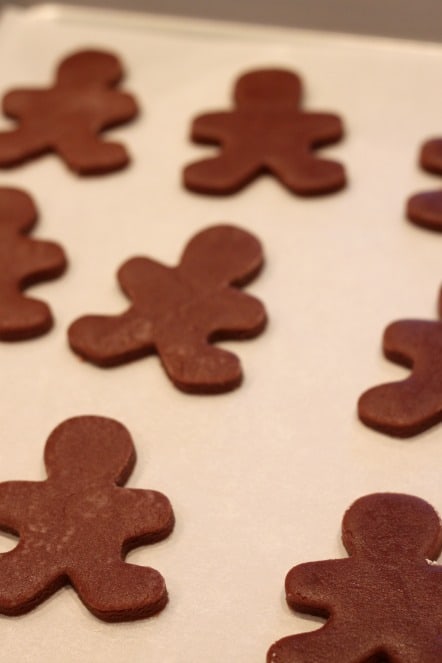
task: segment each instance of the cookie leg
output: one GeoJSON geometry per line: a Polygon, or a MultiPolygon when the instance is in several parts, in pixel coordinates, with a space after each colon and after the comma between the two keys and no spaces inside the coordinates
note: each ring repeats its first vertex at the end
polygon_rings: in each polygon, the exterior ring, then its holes
{"type": "Polygon", "coordinates": [[[191,164],[184,169],[183,178],[184,184],[187,189],[200,193],[212,195],[227,195],[237,192],[254,179],[263,169],[259,163],[244,157],[240,149],[224,151],[220,156],[191,164]]]}
{"type": "Polygon", "coordinates": [[[358,638],[358,632],[353,636],[350,630],[344,632],[326,625],[318,630],[298,635],[285,637],[272,645],[267,654],[267,663],[362,663],[374,659],[374,655],[382,653],[373,649],[368,651],[365,643],[361,642],[362,638],[358,638]]]}
{"type": "Polygon", "coordinates": [[[346,183],[346,177],[344,168],[340,163],[328,160],[320,159],[307,153],[302,159],[297,156],[295,160],[290,155],[277,158],[272,158],[270,165],[271,170],[288,189],[299,195],[307,196],[320,194],[324,194],[336,191],[344,187],[346,183]]]}
{"type": "Polygon", "coordinates": [[[384,333],[383,342],[383,351],[387,358],[406,367],[416,366],[416,368],[424,367],[434,373],[435,366],[440,363],[440,367],[442,371],[442,360],[438,361],[442,351],[442,321],[411,320],[399,320],[388,325],[384,333]]]}
{"type": "Polygon", "coordinates": [[[220,393],[229,391],[239,386],[242,380],[242,372],[240,362],[237,356],[230,352],[213,346],[211,342],[221,339],[237,339],[253,337],[264,329],[266,322],[266,314],[263,306],[258,300],[233,288],[227,288],[207,297],[202,304],[198,302],[194,310],[190,308],[186,309],[186,316],[180,319],[177,314],[174,327],[170,330],[165,328],[157,330],[157,350],[168,376],[179,389],[191,393],[220,393]]]}
{"type": "Polygon", "coordinates": [[[0,613],[8,615],[18,615],[26,613],[38,605],[68,582],[66,578],[62,573],[58,573],[50,568],[50,562],[43,563],[40,553],[42,548],[34,544],[25,546],[20,543],[15,549],[0,556],[0,613]]]}
{"type": "Polygon", "coordinates": [[[416,194],[410,197],[407,202],[406,213],[409,220],[416,225],[438,232],[442,232],[442,191],[436,190],[434,191],[429,191],[416,194]]]}
{"type": "Polygon", "coordinates": [[[428,382],[411,377],[401,382],[389,383],[372,388],[365,392],[360,398],[358,404],[358,415],[362,422],[371,428],[395,437],[409,437],[421,433],[442,420],[442,389],[440,384],[436,393],[431,393],[428,382]]]}
{"type": "Polygon", "coordinates": [[[414,642],[407,646],[407,638],[405,634],[403,641],[399,641],[396,645],[391,645],[386,653],[388,654],[386,661],[393,663],[432,663],[442,661],[442,643],[440,638],[440,634],[430,633],[417,638],[418,642],[414,642]]]}
{"type": "Polygon", "coordinates": [[[207,331],[207,335],[210,340],[223,339],[244,339],[254,337],[264,329],[266,322],[266,314],[262,303],[257,299],[234,288],[230,288],[222,291],[213,296],[206,304],[204,308],[204,327],[207,331]]]}
{"type": "Polygon", "coordinates": [[[86,607],[96,616],[106,621],[116,621],[133,620],[147,617],[158,612],[164,608],[167,602],[168,598],[165,582],[161,574],[152,568],[132,565],[119,560],[113,563],[99,560],[93,560],[90,568],[83,568],[82,572],[74,570],[69,574],[72,583],[86,607]]]}
{"type": "Polygon", "coordinates": [[[30,159],[50,151],[47,143],[43,142],[40,138],[34,136],[23,129],[19,129],[7,132],[0,132],[0,168],[8,168],[16,166],[30,159]]]}
{"type": "Polygon", "coordinates": [[[242,378],[242,373],[239,360],[235,355],[222,349],[216,348],[205,342],[185,339],[183,334],[183,339],[166,343],[162,340],[158,344],[158,351],[164,368],[168,376],[177,387],[183,391],[191,393],[220,393],[229,391],[240,385],[242,378]]]}
{"type": "Polygon", "coordinates": [[[442,420],[442,323],[413,320],[404,320],[393,323],[387,327],[384,336],[384,352],[389,359],[412,369],[412,374],[404,380],[377,386],[365,392],[359,399],[358,408],[359,417],[366,425],[387,434],[399,437],[407,437],[420,433],[442,420]]]}
{"type": "Polygon", "coordinates": [[[75,352],[92,363],[101,366],[115,366],[147,355],[153,351],[154,347],[152,341],[152,324],[144,318],[136,315],[130,311],[120,316],[85,316],[74,321],[69,328],[68,333],[69,344],[75,352]]]}
{"type": "Polygon", "coordinates": [[[420,164],[425,169],[436,174],[442,174],[442,139],[432,139],[425,142],[421,150],[420,157],[420,164]]]}
{"type": "Polygon", "coordinates": [[[86,132],[70,132],[69,134],[58,140],[55,146],[55,150],[66,163],[71,170],[81,175],[90,175],[106,173],[118,170],[126,166],[130,160],[127,152],[121,144],[103,141],[100,137],[86,132]]]}
{"type": "Polygon", "coordinates": [[[48,306],[43,302],[30,298],[17,296],[12,298],[7,297],[0,300],[0,340],[7,341],[23,340],[36,337],[45,333],[52,327],[53,321],[52,315],[48,306]]]}

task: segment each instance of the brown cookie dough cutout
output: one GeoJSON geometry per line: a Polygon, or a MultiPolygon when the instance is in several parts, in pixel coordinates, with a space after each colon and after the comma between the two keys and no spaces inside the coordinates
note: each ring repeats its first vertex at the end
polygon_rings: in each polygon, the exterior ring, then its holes
{"type": "Polygon", "coordinates": [[[48,477],[45,481],[13,481],[0,483],[0,529],[19,535],[19,544],[12,550],[0,555],[0,614],[19,615],[32,609],[68,582],[73,586],[84,604],[95,616],[107,621],[133,620],[146,617],[161,610],[167,602],[167,593],[163,577],[154,569],[126,563],[123,558],[133,548],[165,538],[173,530],[174,520],[172,508],[167,498],[157,491],[122,488],[132,472],[136,457],[133,442],[126,428],[112,419],[94,416],[83,416],[66,420],[53,431],[47,441],[44,454],[48,477]]]}
{"type": "Polygon", "coordinates": [[[442,547],[442,530],[440,520],[433,507],[420,498],[402,494],[380,493],[359,498],[345,514],[342,525],[342,540],[350,558],[300,564],[291,570],[286,577],[286,596],[289,606],[300,612],[326,617],[327,623],[319,630],[283,638],[270,647],[266,663],[385,663],[439,663],[442,659],[442,567],[428,561],[437,559],[442,547]]]}
{"type": "Polygon", "coordinates": [[[237,80],[234,92],[235,107],[232,111],[211,113],[199,116],[193,122],[191,137],[195,143],[219,145],[222,151],[219,156],[190,164],[184,169],[183,180],[187,188],[198,193],[214,195],[225,195],[237,192],[263,173],[270,173],[280,180],[290,191],[299,195],[308,196],[333,192],[345,186],[346,178],[343,166],[336,162],[318,158],[312,150],[339,141],[343,134],[342,122],[338,116],[326,113],[311,113],[300,110],[302,87],[301,78],[293,72],[280,69],[265,69],[248,72],[237,80]]]}
{"type": "Polygon", "coordinates": [[[407,202],[406,214],[408,219],[416,225],[433,231],[442,232],[442,191],[429,191],[416,194],[410,197],[407,202]]]}
{"type": "Polygon", "coordinates": [[[122,265],[118,272],[119,284],[133,304],[126,312],[117,316],[85,316],[75,321],[68,330],[69,344],[75,352],[89,361],[100,366],[113,366],[146,356],[155,352],[160,356],[164,369],[174,384],[181,390],[192,393],[215,393],[228,391],[238,386],[243,378],[240,363],[236,355],[211,345],[215,340],[251,338],[262,331],[266,322],[266,314],[261,302],[237,289],[252,280],[262,268],[263,255],[260,243],[253,235],[235,226],[222,225],[203,230],[192,238],[185,248],[177,267],[167,267],[147,257],[134,257],[122,265]]]}
{"type": "Polygon", "coordinates": [[[138,111],[134,98],[115,89],[123,75],[122,65],[115,55],[103,51],[85,50],[73,54],[63,60],[58,67],[54,85],[46,89],[19,89],[10,91],[3,99],[3,111],[5,115],[17,121],[19,126],[14,130],[0,132],[0,167],[5,168],[13,167],[50,152],[55,152],[71,170],[81,175],[92,175],[103,174],[123,168],[129,163],[129,155],[122,144],[104,141],[100,135],[104,130],[124,124],[135,117],[138,111]]]}
{"type": "Polygon", "coordinates": [[[442,175],[442,138],[434,138],[426,141],[422,147],[420,155],[420,165],[427,171],[438,175],[442,175]]]}
{"type": "MultiPolygon", "coordinates": [[[[442,232],[442,191],[437,190],[435,191],[429,191],[415,194],[408,199],[406,209],[407,218],[416,225],[433,231],[442,232]]],[[[432,139],[423,144],[420,155],[420,164],[423,169],[431,173],[442,175],[442,139],[432,139]]]]}
{"type": "MultiPolygon", "coordinates": [[[[389,325],[384,332],[383,349],[385,356],[390,360],[411,369],[411,375],[404,380],[376,386],[363,393],[358,402],[358,414],[361,421],[369,427],[392,436],[401,437],[409,437],[422,432],[442,421],[442,321],[400,320],[389,325]]],[[[439,303],[442,318],[442,296],[439,303]]]]}
{"type": "Polygon", "coordinates": [[[33,239],[27,236],[36,224],[37,212],[33,201],[29,195],[19,189],[0,187],[0,339],[4,341],[22,340],[42,335],[52,327],[53,321],[50,309],[44,302],[24,296],[21,292],[32,284],[55,278],[65,271],[67,262],[62,248],[55,243],[33,239]]]}

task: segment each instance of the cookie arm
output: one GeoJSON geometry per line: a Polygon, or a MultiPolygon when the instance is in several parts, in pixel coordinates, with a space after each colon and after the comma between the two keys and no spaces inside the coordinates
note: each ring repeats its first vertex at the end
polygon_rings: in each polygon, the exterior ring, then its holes
{"type": "Polygon", "coordinates": [[[194,162],[185,167],[183,173],[183,184],[190,190],[211,195],[227,195],[238,191],[257,176],[261,169],[261,164],[257,164],[255,158],[246,155],[241,142],[236,146],[236,141],[228,139],[235,137],[238,132],[235,115],[231,113],[212,113],[200,116],[194,120],[191,136],[193,141],[204,144],[218,144],[222,146],[222,151],[219,156],[194,162]]]}
{"type": "Polygon", "coordinates": [[[314,146],[318,146],[325,145],[339,141],[343,136],[344,131],[342,121],[338,115],[327,113],[305,113],[302,119],[302,126],[311,139],[314,146]]]}
{"type": "Polygon", "coordinates": [[[195,142],[204,144],[221,143],[230,133],[234,122],[232,113],[226,112],[218,112],[216,113],[210,113],[201,115],[194,119],[191,130],[191,139],[195,142]]]}
{"type": "Polygon", "coordinates": [[[442,381],[439,377],[442,373],[442,322],[403,320],[392,324],[387,328],[384,338],[384,350],[387,357],[394,361],[413,368],[411,375],[403,380],[376,386],[363,393],[358,402],[358,416],[367,426],[396,437],[408,437],[420,433],[442,420],[442,381]]]}
{"type": "Polygon", "coordinates": [[[73,322],[68,330],[69,343],[72,350],[85,359],[99,366],[115,366],[147,355],[153,351],[154,347],[152,337],[152,324],[131,309],[120,316],[97,316],[91,315],[80,318],[73,322]]]}
{"type": "Polygon", "coordinates": [[[383,343],[383,352],[388,359],[406,367],[411,367],[415,364],[417,369],[424,365],[427,371],[434,366],[434,362],[442,348],[442,322],[436,321],[414,320],[399,320],[388,325],[384,332],[383,343]]]}
{"type": "Polygon", "coordinates": [[[22,243],[14,256],[16,274],[14,279],[0,285],[0,338],[4,340],[18,340],[35,337],[46,332],[51,328],[53,320],[50,309],[45,302],[24,295],[21,291],[34,283],[55,278],[65,270],[66,261],[62,248],[53,243],[23,239],[22,243]]]}
{"type": "Polygon", "coordinates": [[[148,304],[149,317],[155,318],[163,310],[167,299],[169,308],[173,309],[178,306],[182,296],[182,291],[176,278],[175,270],[165,266],[147,257],[139,256],[128,259],[118,270],[118,279],[123,291],[136,307],[140,306],[144,310],[148,304]],[[173,297],[176,292],[176,302],[173,297]]]}
{"type": "Polygon", "coordinates": [[[442,191],[438,190],[433,190],[421,192],[413,195],[408,198],[406,206],[406,210],[407,218],[416,225],[438,232],[442,232],[442,191]]]}
{"type": "Polygon", "coordinates": [[[54,278],[62,274],[67,265],[66,255],[60,245],[52,242],[30,239],[24,239],[17,251],[16,259],[28,268],[18,277],[22,287],[26,287],[40,281],[54,278]]]}
{"type": "Polygon", "coordinates": [[[138,114],[139,110],[135,100],[133,96],[127,93],[115,92],[107,92],[103,100],[103,104],[106,109],[106,118],[103,123],[102,128],[107,129],[114,127],[127,122],[135,118],[138,114]]]}
{"type": "Polygon", "coordinates": [[[442,174],[442,138],[434,138],[426,141],[422,147],[420,155],[420,165],[427,171],[437,174],[442,174]]]}
{"type": "Polygon", "coordinates": [[[0,167],[6,168],[13,167],[22,163],[33,157],[43,154],[49,150],[46,131],[38,130],[32,122],[27,121],[27,118],[32,118],[34,103],[38,104],[41,93],[34,90],[13,90],[6,95],[3,100],[3,110],[5,115],[20,122],[18,127],[0,132],[0,167]]]}
{"type": "Polygon", "coordinates": [[[29,495],[32,499],[32,494],[34,482],[18,481],[9,481],[0,483],[0,529],[7,532],[13,533],[18,535],[21,524],[26,522],[26,514],[29,495]]]}
{"type": "Polygon", "coordinates": [[[25,114],[29,113],[35,99],[38,100],[41,94],[33,90],[19,89],[17,90],[12,90],[6,94],[3,98],[2,106],[4,114],[9,117],[15,119],[21,119],[25,114]]]}
{"type": "Polygon", "coordinates": [[[287,574],[285,582],[286,598],[288,605],[297,611],[320,616],[327,617],[332,613],[334,603],[345,585],[345,580],[351,563],[350,559],[343,559],[301,564],[296,566],[287,574]]]}
{"type": "Polygon", "coordinates": [[[207,301],[204,312],[200,313],[205,317],[204,324],[207,330],[207,336],[210,340],[251,338],[257,335],[264,329],[267,319],[264,307],[259,299],[231,287],[220,291],[207,301]]]}
{"type": "Polygon", "coordinates": [[[286,637],[274,643],[267,653],[267,663],[363,663],[378,660],[379,650],[377,642],[372,643],[365,636],[363,624],[360,629],[347,627],[342,622],[339,627],[328,622],[323,627],[310,632],[286,637]]]}
{"type": "Polygon", "coordinates": [[[135,547],[159,541],[167,537],[173,529],[175,521],[171,504],[167,497],[158,491],[150,490],[120,488],[117,493],[115,499],[118,500],[119,524],[126,533],[122,548],[124,556],[135,547]]]}
{"type": "Polygon", "coordinates": [[[124,146],[118,143],[104,141],[100,136],[93,133],[87,128],[70,127],[70,131],[58,136],[54,144],[54,149],[65,162],[70,169],[80,175],[92,175],[112,172],[124,168],[129,162],[129,156],[124,146]]]}
{"type": "Polygon", "coordinates": [[[29,159],[46,153],[49,149],[47,139],[44,133],[40,134],[31,127],[22,125],[9,131],[0,131],[0,167],[5,168],[10,168],[25,162],[29,159]]]}
{"type": "Polygon", "coordinates": [[[227,195],[235,193],[257,177],[262,170],[261,164],[253,157],[248,156],[240,147],[231,146],[224,148],[219,156],[195,162],[186,166],[183,172],[183,181],[186,188],[195,192],[212,195],[227,195]]]}

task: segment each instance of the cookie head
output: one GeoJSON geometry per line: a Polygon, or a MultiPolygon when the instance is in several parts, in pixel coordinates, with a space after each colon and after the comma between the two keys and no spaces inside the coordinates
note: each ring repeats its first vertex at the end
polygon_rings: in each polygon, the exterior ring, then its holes
{"type": "Polygon", "coordinates": [[[57,72],[57,82],[59,86],[74,87],[92,84],[99,84],[103,86],[114,86],[121,80],[123,73],[122,68],[117,58],[113,55],[104,51],[92,50],[85,50],[74,54],[64,59],[59,66],[57,72]]]}
{"type": "Polygon", "coordinates": [[[123,425],[112,419],[95,416],[82,416],[68,419],[55,428],[47,440],[45,451],[45,462],[49,478],[55,475],[62,481],[70,482],[87,481],[110,481],[119,485],[124,484],[131,472],[135,462],[135,452],[132,440],[128,431],[123,425]]]}
{"type": "Polygon", "coordinates": [[[280,69],[265,69],[247,73],[240,77],[236,83],[234,97],[237,105],[241,108],[251,107],[252,109],[267,108],[274,110],[280,107],[296,109],[299,105],[301,100],[301,82],[299,77],[295,73],[280,69]]]}
{"type": "Polygon", "coordinates": [[[342,539],[345,547],[350,555],[367,555],[372,558],[377,557],[384,559],[413,558],[423,558],[436,559],[442,546],[442,532],[440,519],[431,505],[419,498],[402,494],[388,493],[379,493],[360,498],[349,508],[344,517],[342,525],[342,539]]]}

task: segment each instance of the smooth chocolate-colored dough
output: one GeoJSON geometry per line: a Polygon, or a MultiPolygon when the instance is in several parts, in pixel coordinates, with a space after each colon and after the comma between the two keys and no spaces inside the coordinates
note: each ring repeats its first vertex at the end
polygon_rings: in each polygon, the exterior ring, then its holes
{"type": "Polygon", "coordinates": [[[314,631],[286,637],[275,643],[268,652],[267,663],[399,663],[440,663],[442,659],[442,567],[433,563],[442,550],[442,531],[440,519],[434,509],[422,499],[404,494],[380,493],[359,498],[345,514],[342,525],[342,540],[350,558],[301,564],[291,569],[286,579],[286,595],[288,604],[297,611],[325,617],[327,621],[323,627],[314,631]]]}
{"type": "MultiPolygon", "coordinates": [[[[407,218],[416,225],[433,231],[442,232],[442,190],[424,192],[415,194],[408,199],[406,209],[407,218]]],[[[432,139],[423,144],[420,155],[420,164],[422,168],[431,173],[442,175],[442,139],[432,139]]]]}
{"type": "Polygon", "coordinates": [[[435,174],[442,175],[442,138],[437,138],[426,141],[422,147],[420,155],[420,165],[426,170],[435,174]]]}
{"type": "Polygon", "coordinates": [[[116,316],[85,316],[75,321],[68,330],[70,347],[82,357],[99,366],[112,366],[124,363],[156,352],[160,356],[163,366],[173,383],[181,390],[194,393],[215,393],[228,391],[238,386],[242,378],[240,362],[232,352],[213,347],[212,342],[221,339],[240,339],[253,337],[262,331],[266,322],[266,314],[261,302],[237,289],[253,279],[263,266],[263,255],[260,243],[254,236],[236,226],[221,225],[201,231],[187,244],[177,267],[167,267],[146,257],[135,257],[123,264],[117,275],[123,290],[132,302],[132,306],[123,314],[116,316]]]}
{"type": "Polygon", "coordinates": [[[200,193],[214,195],[223,195],[237,192],[262,173],[272,173],[291,191],[299,195],[307,196],[332,192],[345,187],[346,179],[344,168],[340,163],[318,158],[312,151],[316,148],[334,143],[340,140],[343,134],[342,122],[337,115],[325,113],[311,113],[300,110],[302,84],[299,76],[290,71],[278,69],[264,69],[246,73],[237,80],[234,93],[235,108],[231,111],[210,113],[197,117],[193,123],[191,137],[195,143],[220,145],[221,151],[219,156],[190,164],[184,169],[183,180],[187,189],[200,193]]]}
{"type": "Polygon", "coordinates": [[[55,278],[64,272],[67,262],[61,246],[51,242],[31,239],[28,235],[37,222],[37,212],[33,201],[29,195],[18,189],[0,187],[0,340],[7,341],[22,340],[42,335],[52,327],[53,319],[49,307],[42,301],[24,296],[21,292],[32,284],[55,278]]]}
{"type": "Polygon", "coordinates": [[[18,127],[12,130],[0,132],[0,168],[12,167],[49,152],[55,152],[71,170],[81,175],[103,174],[123,168],[129,163],[129,156],[123,145],[104,141],[100,136],[102,131],[125,123],[137,116],[138,109],[133,97],[115,89],[123,75],[122,67],[116,56],[107,52],[88,50],[75,53],[64,59],[58,67],[54,86],[44,89],[19,89],[10,91],[3,99],[3,112],[9,117],[17,121],[18,127]]]}
{"type": "Polygon", "coordinates": [[[407,218],[416,225],[435,231],[442,232],[442,191],[436,190],[416,194],[409,198],[407,202],[407,218]]]}
{"type": "MultiPolygon", "coordinates": [[[[393,436],[408,437],[415,435],[442,421],[442,321],[408,320],[400,320],[389,325],[384,332],[383,347],[385,356],[392,361],[411,369],[411,375],[403,380],[377,386],[370,389],[361,396],[358,403],[358,414],[362,422],[372,428],[393,436]]],[[[442,307],[442,298],[439,306],[442,307]]]]}
{"type": "Polygon", "coordinates": [[[135,547],[163,539],[172,531],[174,523],[173,511],[167,498],[157,491],[122,488],[130,475],[135,463],[135,450],[129,432],[118,421],[96,416],[84,416],[66,420],[51,433],[45,446],[45,461],[48,477],[45,481],[13,481],[0,483],[0,529],[19,535],[18,545],[12,550],[0,555],[0,614],[19,615],[34,608],[67,582],[72,585],[85,605],[95,616],[107,621],[122,621],[143,618],[161,610],[167,604],[167,593],[163,577],[154,569],[126,563],[123,557],[135,547]]]}

